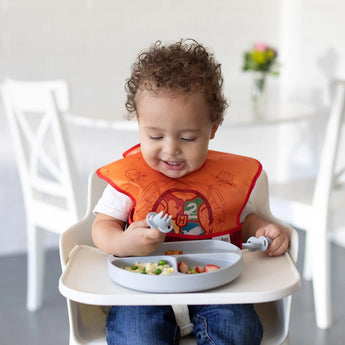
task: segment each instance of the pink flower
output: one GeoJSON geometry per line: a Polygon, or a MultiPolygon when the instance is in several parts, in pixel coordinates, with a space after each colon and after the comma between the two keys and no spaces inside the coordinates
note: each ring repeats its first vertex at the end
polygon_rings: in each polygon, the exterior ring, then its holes
{"type": "Polygon", "coordinates": [[[254,49],[254,50],[261,51],[265,51],[267,49],[267,45],[265,43],[261,42],[257,42],[256,44],[255,42],[254,49]]]}

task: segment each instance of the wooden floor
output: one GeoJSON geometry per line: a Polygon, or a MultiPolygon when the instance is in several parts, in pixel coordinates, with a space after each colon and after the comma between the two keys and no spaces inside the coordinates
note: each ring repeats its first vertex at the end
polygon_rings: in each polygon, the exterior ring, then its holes
{"type": "MultiPolygon", "coordinates": [[[[37,312],[27,312],[25,305],[26,281],[26,257],[22,255],[0,257],[0,345],[67,345],[69,336],[66,301],[58,292],[58,280],[60,273],[58,250],[49,250],[47,254],[46,272],[44,294],[44,303],[42,309],[37,312]]],[[[345,249],[332,245],[332,293],[334,326],[326,331],[319,330],[315,325],[314,320],[312,291],[310,282],[303,281],[300,289],[294,296],[292,306],[290,329],[290,335],[291,345],[345,345],[345,249]]],[[[301,245],[299,265],[300,272],[303,259],[303,244],[304,234],[300,233],[300,239],[301,245]]]]}

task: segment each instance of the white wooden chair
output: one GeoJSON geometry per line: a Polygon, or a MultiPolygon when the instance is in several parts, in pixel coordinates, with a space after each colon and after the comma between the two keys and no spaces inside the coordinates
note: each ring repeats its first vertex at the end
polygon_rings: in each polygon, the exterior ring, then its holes
{"type": "Polygon", "coordinates": [[[66,228],[80,219],[81,207],[78,202],[79,190],[70,150],[61,115],[69,106],[68,88],[66,83],[61,80],[41,82],[27,82],[7,80],[2,84],[2,96],[15,149],[16,159],[21,183],[25,206],[27,227],[27,265],[28,269],[27,274],[28,283],[27,288],[27,309],[36,310],[40,308],[42,301],[42,290],[44,266],[44,247],[42,229],[57,233],[61,233],[66,228]]]}
{"type": "Polygon", "coordinates": [[[300,179],[270,185],[270,198],[271,210],[280,219],[296,227],[306,230],[306,245],[304,265],[304,277],[312,280],[313,286],[316,323],[319,328],[326,329],[332,324],[330,280],[330,239],[336,239],[339,244],[345,245],[345,191],[344,184],[340,180],[341,172],[336,171],[336,162],[340,139],[342,124],[344,118],[345,96],[345,81],[337,80],[333,84],[335,93],[333,97],[328,121],[325,133],[324,142],[316,178],[300,179]]]}
{"type": "MultiPolygon", "coordinates": [[[[74,267],[78,273],[76,278],[78,287],[74,289],[69,288],[69,278],[64,279],[64,274],[60,279],[60,291],[67,297],[70,331],[70,345],[83,344],[106,344],[105,322],[106,318],[106,313],[100,305],[96,305],[94,297],[97,289],[103,289],[105,285],[112,283],[104,272],[106,284],[96,277],[92,273],[106,270],[106,261],[104,261],[104,254],[95,249],[91,237],[91,228],[94,217],[92,213],[95,204],[100,197],[105,187],[105,182],[92,173],[89,179],[88,205],[86,215],[81,221],[70,228],[63,233],[60,240],[60,257],[63,272],[71,271],[78,248],[85,249],[87,253],[82,262],[86,272],[82,273],[78,265],[74,267]],[[87,286],[93,291],[89,294],[82,286],[83,274],[92,276],[92,282],[95,286],[87,286]],[[78,296],[83,298],[87,293],[87,304],[72,301],[68,297],[78,296]],[[95,254],[95,261],[91,262],[89,254],[95,254]]],[[[268,345],[289,344],[289,324],[291,300],[291,295],[282,299],[274,300],[274,296],[268,303],[259,303],[255,305],[264,326],[264,335],[262,343],[268,345]]],[[[257,209],[257,213],[269,220],[279,222],[270,213],[268,201],[268,185],[266,173],[263,171],[253,191],[253,201],[257,209]]],[[[294,262],[296,262],[298,253],[298,239],[297,232],[290,227],[286,227],[291,239],[290,254],[294,262]]],[[[127,296],[127,292],[120,289],[125,296],[118,296],[122,303],[132,304],[133,295],[127,296]]],[[[180,345],[186,345],[196,344],[196,339],[190,336],[181,338],[180,345]]],[[[105,287],[108,292],[104,295],[105,301],[113,285],[105,287]]],[[[169,302],[172,295],[165,294],[164,298],[169,302]]],[[[256,289],[260,289],[255,285],[253,295],[259,295],[256,289]]],[[[279,265],[273,264],[275,270],[280,270],[279,265]]],[[[180,293],[176,298],[180,302],[180,293]]],[[[268,279],[263,278],[265,285],[268,279]]],[[[142,302],[143,297],[139,295],[142,302]]],[[[146,298],[151,301],[148,295],[146,298]]]]}

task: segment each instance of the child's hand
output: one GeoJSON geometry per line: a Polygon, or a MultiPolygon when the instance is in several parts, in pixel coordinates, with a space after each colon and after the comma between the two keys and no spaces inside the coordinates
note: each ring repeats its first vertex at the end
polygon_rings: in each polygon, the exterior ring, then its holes
{"type": "Polygon", "coordinates": [[[127,229],[124,234],[126,239],[125,238],[126,245],[133,247],[132,251],[137,256],[142,256],[149,255],[159,247],[164,241],[166,234],[162,232],[155,228],[150,228],[145,220],[133,222],[127,229]]]}
{"type": "Polygon", "coordinates": [[[94,221],[92,228],[92,237],[94,242],[97,247],[106,253],[118,256],[145,256],[150,254],[160,246],[164,241],[166,234],[161,232],[157,229],[151,229],[145,220],[134,222],[124,232],[125,223],[117,219],[98,212],[94,221]]]}
{"type": "Polygon", "coordinates": [[[268,224],[261,227],[256,231],[255,235],[256,237],[265,236],[271,239],[272,239],[272,243],[271,243],[266,251],[269,256],[278,256],[284,254],[287,249],[288,249],[289,245],[289,238],[287,235],[278,225],[274,224],[268,224]]]}

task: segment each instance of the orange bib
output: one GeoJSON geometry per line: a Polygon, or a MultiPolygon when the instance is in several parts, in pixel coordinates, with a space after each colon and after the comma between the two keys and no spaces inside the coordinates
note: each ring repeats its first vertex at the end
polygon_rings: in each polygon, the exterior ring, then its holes
{"type": "Polygon", "coordinates": [[[261,164],[255,159],[237,155],[214,151],[209,151],[204,165],[196,171],[177,179],[170,178],[150,168],[143,159],[139,145],[138,145],[124,153],[124,158],[103,167],[97,171],[98,176],[111,184],[114,188],[130,197],[135,204],[129,216],[128,223],[145,219],[149,212],[158,212],[162,211],[171,215],[174,227],[172,231],[167,234],[167,240],[190,239],[203,239],[227,235],[231,235],[231,242],[241,247],[242,242],[241,233],[240,215],[248,200],[251,192],[262,169],[261,164]]]}

